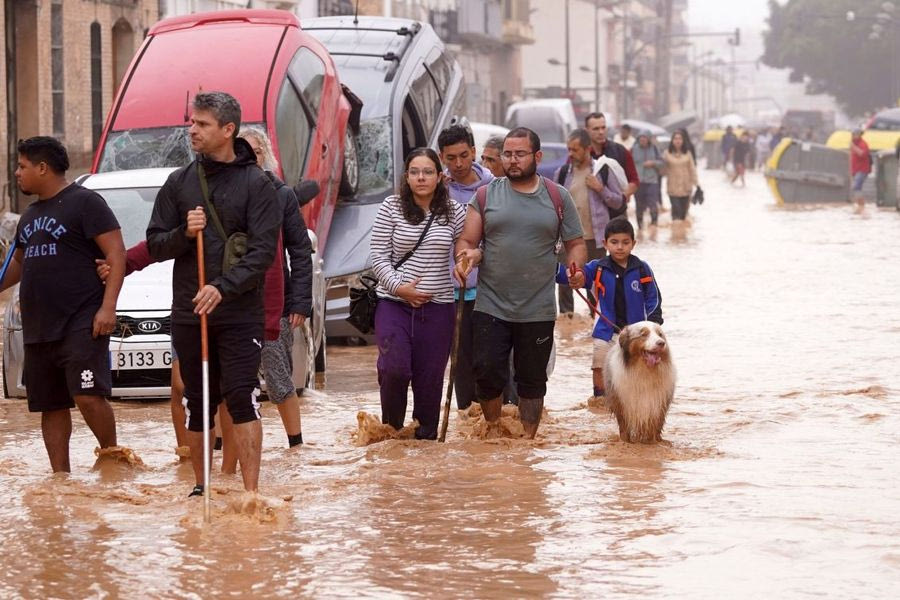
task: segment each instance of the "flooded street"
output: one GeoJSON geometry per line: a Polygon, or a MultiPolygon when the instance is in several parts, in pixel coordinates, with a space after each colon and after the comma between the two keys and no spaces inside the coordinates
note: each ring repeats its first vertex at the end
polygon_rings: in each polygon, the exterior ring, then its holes
{"type": "Polygon", "coordinates": [[[266,404],[261,492],[277,500],[269,520],[234,514],[227,506],[239,496],[240,478],[213,473],[213,524],[203,527],[201,500],[186,498],[194,481],[188,464],[177,465],[168,403],[115,402],[120,444],[134,448],[146,465],[103,464],[94,470],[94,438],[75,411],[71,476],[51,476],[40,432],[40,416],[27,413],[24,401],[0,400],[0,597],[467,597],[591,597],[698,598],[895,597],[900,579],[900,390],[897,264],[900,259],[900,212],[868,206],[865,216],[854,215],[849,205],[778,209],[759,174],[749,174],[747,189],[730,188],[719,171],[700,173],[707,203],[691,209],[696,218],[686,243],[670,243],[667,212],[656,241],[640,241],[634,252],[653,267],[662,290],[665,327],[680,377],[661,446],[621,444],[613,416],[585,404],[591,392],[589,322],[576,320],[557,327],[558,358],[545,405],[549,411],[536,441],[468,439],[473,420],[452,414],[447,444],[393,440],[359,448],[353,442],[358,410],[379,414],[374,347],[330,347],[327,389],[302,399],[304,447],[289,451],[275,408],[266,404]]]}

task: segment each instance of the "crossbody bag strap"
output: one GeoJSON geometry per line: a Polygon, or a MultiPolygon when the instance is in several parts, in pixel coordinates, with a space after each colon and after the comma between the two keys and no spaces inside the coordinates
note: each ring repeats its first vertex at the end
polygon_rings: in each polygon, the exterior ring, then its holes
{"type": "Polygon", "coordinates": [[[207,209],[211,215],[215,227],[224,242],[228,242],[228,236],[227,236],[214,206],[210,200],[208,185],[204,169],[198,160],[197,166],[198,178],[199,176],[201,190],[207,209]]]}
{"type": "Polygon", "coordinates": [[[395,270],[399,269],[413,254],[423,241],[437,213],[432,212],[421,235],[413,248],[402,257],[399,262],[394,265],[395,270]]]}

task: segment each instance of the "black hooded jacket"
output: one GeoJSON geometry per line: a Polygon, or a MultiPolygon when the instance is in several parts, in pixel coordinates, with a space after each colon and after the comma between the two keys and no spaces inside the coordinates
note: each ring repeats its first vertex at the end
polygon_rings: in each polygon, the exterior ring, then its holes
{"type": "Polygon", "coordinates": [[[312,312],[312,247],[305,222],[300,210],[298,199],[294,191],[275,175],[266,171],[274,186],[283,211],[282,239],[284,248],[290,260],[283,261],[284,289],[284,304],[283,317],[287,317],[292,313],[310,316],[312,312]]]}
{"type": "Polygon", "coordinates": [[[251,146],[240,137],[234,141],[235,161],[228,163],[216,162],[202,156],[171,174],[157,195],[151,219],[146,232],[149,254],[158,262],[174,259],[172,321],[178,324],[199,324],[192,301],[198,290],[198,278],[195,240],[186,236],[186,214],[198,206],[205,207],[197,167],[198,159],[202,162],[207,177],[210,199],[215,207],[227,235],[242,231],[248,235],[246,255],[226,274],[222,273],[225,241],[221,238],[207,210],[207,225],[203,232],[206,282],[219,290],[223,297],[222,301],[209,316],[209,324],[264,323],[263,286],[265,272],[273,260],[282,223],[282,211],[273,186],[263,170],[258,167],[251,146]]]}

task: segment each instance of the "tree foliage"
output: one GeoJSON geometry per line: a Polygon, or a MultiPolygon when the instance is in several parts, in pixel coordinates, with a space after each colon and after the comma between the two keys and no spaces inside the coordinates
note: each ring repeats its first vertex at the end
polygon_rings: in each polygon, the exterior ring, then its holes
{"type": "Polygon", "coordinates": [[[791,81],[806,81],[808,93],[830,93],[851,115],[859,115],[866,111],[896,104],[895,92],[900,89],[894,80],[900,75],[900,56],[896,56],[900,49],[900,2],[896,2],[892,21],[882,22],[882,32],[878,39],[869,39],[878,13],[883,12],[883,0],[789,0],[783,4],[770,0],[769,28],[765,33],[765,51],[761,61],[773,68],[791,68],[791,81]],[[854,19],[848,21],[847,12],[852,11],[854,19]]]}

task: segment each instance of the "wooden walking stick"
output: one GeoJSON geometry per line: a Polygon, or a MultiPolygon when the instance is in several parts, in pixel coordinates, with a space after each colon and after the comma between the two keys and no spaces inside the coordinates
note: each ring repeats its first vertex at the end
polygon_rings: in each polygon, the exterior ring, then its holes
{"type": "MultiPolygon", "coordinates": [[[[210,496],[210,470],[211,456],[209,423],[210,413],[209,384],[209,367],[208,344],[207,313],[203,312],[200,316],[201,349],[202,371],[202,401],[203,423],[203,482],[204,490],[203,497],[204,519],[206,523],[211,523],[210,496]]],[[[205,269],[203,231],[197,233],[196,241],[198,274],[198,292],[205,287],[205,269]]]]}
{"type": "Polygon", "coordinates": [[[448,426],[452,396],[455,378],[461,325],[462,318],[464,310],[466,286],[464,281],[459,288],[459,299],[457,307],[455,325],[451,350],[451,359],[448,384],[446,395],[446,400],[443,409],[443,417],[438,441],[444,443],[448,426]]]}

